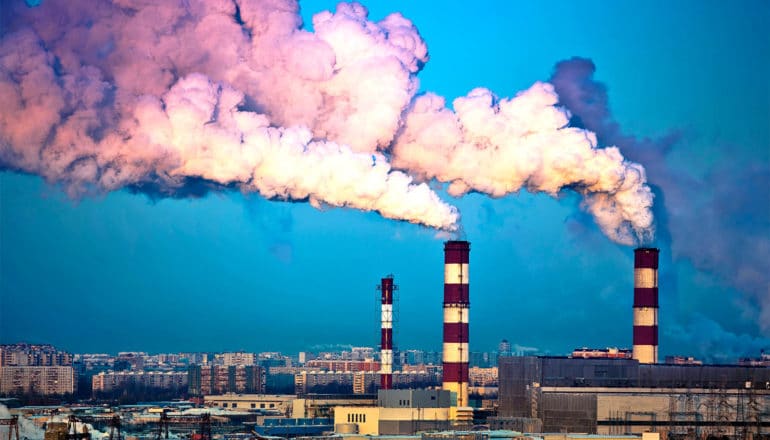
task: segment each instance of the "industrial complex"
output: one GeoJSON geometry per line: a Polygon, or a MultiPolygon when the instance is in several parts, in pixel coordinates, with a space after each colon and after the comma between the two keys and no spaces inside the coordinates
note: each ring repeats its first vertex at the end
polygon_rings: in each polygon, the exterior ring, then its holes
{"type": "MultiPolygon", "coordinates": [[[[495,368],[471,367],[470,337],[470,242],[449,240],[444,246],[443,339],[440,365],[412,366],[395,360],[410,358],[399,354],[394,345],[394,292],[398,288],[392,275],[380,279],[379,288],[380,353],[359,348],[352,358],[301,360],[304,369],[294,369],[271,354],[260,358],[252,354],[230,353],[215,357],[216,364],[200,358],[183,373],[102,372],[93,376],[93,384],[103,390],[119,389],[124,384],[160,383],[173,387],[187,386],[191,399],[180,406],[131,408],[123,417],[133,423],[215,423],[215,429],[200,427],[196,439],[205,440],[220,434],[225,438],[335,436],[344,438],[401,436],[421,434],[423,439],[485,440],[496,437],[536,437],[548,440],[568,440],[578,433],[598,438],[695,439],[758,439],[770,436],[770,370],[764,360],[740,365],[707,365],[690,358],[671,358],[660,364],[658,352],[658,248],[634,249],[632,308],[634,321],[623,331],[631,331],[632,349],[576,349],[571,356],[512,356],[509,342],[503,340],[495,368]],[[266,394],[266,371],[292,376],[295,394],[266,394]],[[349,382],[354,392],[319,394],[311,390],[349,382]]],[[[2,358],[15,359],[3,364],[1,390],[29,387],[21,378],[24,368],[69,368],[65,386],[72,390],[72,367],[39,366],[9,352],[2,358]]],[[[123,360],[135,369],[143,356],[125,355],[123,360]]],[[[19,408],[16,415],[35,414],[35,410],[19,408]]]]}

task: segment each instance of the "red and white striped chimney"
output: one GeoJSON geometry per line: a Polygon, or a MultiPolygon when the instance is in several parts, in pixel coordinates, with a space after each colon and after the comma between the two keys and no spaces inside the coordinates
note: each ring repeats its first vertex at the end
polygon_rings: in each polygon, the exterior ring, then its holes
{"type": "Polygon", "coordinates": [[[648,364],[657,363],[658,359],[658,265],[659,248],[637,248],[634,252],[635,256],[634,263],[634,292],[633,315],[633,358],[642,363],[648,364]]]}
{"type": "Polygon", "coordinates": [[[469,362],[469,263],[470,242],[465,241],[447,241],[444,248],[445,258],[445,274],[444,295],[443,366],[443,389],[456,393],[458,407],[468,406],[469,362]]]}
{"type": "Polygon", "coordinates": [[[393,293],[394,287],[392,275],[381,279],[381,352],[380,389],[392,389],[393,355],[393,293]]]}

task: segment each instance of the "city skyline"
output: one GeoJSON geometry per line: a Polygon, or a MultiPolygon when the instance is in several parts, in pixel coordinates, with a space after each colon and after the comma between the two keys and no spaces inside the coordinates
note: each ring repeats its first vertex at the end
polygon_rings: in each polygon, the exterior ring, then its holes
{"type": "MultiPolygon", "coordinates": [[[[378,283],[385,275],[394,274],[399,314],[394,323],[395,346],[440,350],[442,338],[443,242],[454,237],[470,241],[470,351],[493,351],[502,339],[543,354],[567,354],[577,347],[632,347],[634,277],[633,250],[637,245],[660,247],[660,355],[687,355],[722,363],[770,348],[770,270],[770,127],[770,42],[760,36],[770,25],[770,8],[761,1],[730,5],[717,2],[651,2],[640,5],[572,4],[566,0],[534,5],[446,2],[440,9],[400,2],[364,2],[371,26],[397,11],[412,22],[428,49],[424,55],[408,26],[389,31],[417,53],[413,72],[392,80],[405,85],[404,106],[431,92],[444,98],[446,107],[458,111],[457,97],[479,97],[478,86],[490,89],[500,103],[542,82],[550,82],[571,116],[570,127],[596,134],[600,149],[615,145],[629,162],[643,166],[653,199],[655,239],[618,245],[642,221],[632,217],[617,229],[600,225],[583,190],[587,182],[564,185],[552,196],[527,192],[535,178],[522,190],[484,195],[481,161],[476,173],[462,176],[470,192],[458,197],[456,180],[428,179],[430,196],[418,203],[451,218],[447,205],[458,208],[460,232],[446,232],[415,224],[410,209],[390,211],[380,196],[372,213],[359,211],[356,197],[349,195],[348,208],[336,208],[329,194],[290,198],[291,202],[266,200],[267,189],[239,191],[236,179],[195,177],[228,168],[220,163],[191,172],[179,187],[166,188],[157,174],[108,192],[96,182],[68,186],[91,171],[77,168],[96,153],[62,166],[63,153],[37,169],[21,156],[15,128],[37,118],[63,118],[54,124],[63,133],[69,108],[52,116],[21,107],[0,109],[0,344],[24,341],[52,344],[74,352],[266,351],[297,352],[304,348],[338,345],[375,346],[379,343],[378,283]]],[[[81,3],[45,1],[30,9],[19,1],[0,21],[0,90],[10,96],[29,65],[13,65],[15,51],[36,51],[30,66],[50,65],[55,85],[90,84],[94,74],[114,93],[125,80],[116,66],[122,42],[98,26],[81,29],[77,18],[63,15],[63,43],[29,43],[23,29],[35,28],[37,38],[57,40],[44,32],[48,14],[80,10],[81,3]],[[64,50],[80,38],[88,42],[82,52],[64,50]],[[70,71],[75,61],[96,66],[93,71],[70,71]]],[[[203,74],[249,96],[237,110],[263,111],[288,120],[304,111],[306,89],[284,98],[297,104],[279,109],[272,94],[262,103],[240,78],[244,71],[222,73],[193,52],[172,70],[146,71],[151,96],[164,97],[167,109],[198,98],[203,74]]],[[[379,120],[353,118],[341,127],[330,123],[313,131],[313,139],[333,142],[366,139],[374,143],[397,131],[368,132],[379,120]]],[[[208,40],[194,40],[182,20],[169,36],[186,51],[211,45],[226,55],[234,36],[212,32],[208,40]]],[[[300,1],[298,13],[288,4],[280,16],[313,32],[313,14],[335,9],[336,1],[300,1]]],[[[104,106],[102,130],[72,130],[95,139],[120,130],[111,125],[123,108],[104,106]]],[[[243,22],[244,34],[256,40],[259,18],[244,7],[227,19],[243,22]]],[[[280,60],[290,67],[324,67],[310,49],[280,60]]],[[[399,154],[393,141],[372,155],[372,164],[394,163],[399,154]]],[[[391,90],[388,75],[369,75],[372,90],[391,90]]],[[[350,94],[366,104],[390,102],[386,93],[371,99],[363,89],[350,94]]],[[[121,35],[139,45],[149,36],[134,28],[121,35]]],[[[157,16],[178,17],[172,6],[158,6],[157,16]]],[[[401,162],[399,169],[419,179],[413,163],[401,162]]],[[[86,108],[93,91],[85,87],[79,99],[86,108]]],[[[336,63],[355,56],[337,49],[336,63]]],[[[211,17],[206,26],[220,25],[211,17]]]]}

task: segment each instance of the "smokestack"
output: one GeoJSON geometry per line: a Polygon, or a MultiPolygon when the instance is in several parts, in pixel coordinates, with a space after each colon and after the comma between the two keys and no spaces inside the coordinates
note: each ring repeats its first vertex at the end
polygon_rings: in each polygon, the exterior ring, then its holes
{"type": "Polygon", "coordinates": [[[444,312],[443,353],[443,389],[456,393],[458,407],[468,406],[468,394],[469,372],[468,368],[469,356],[469,259],[470,243],[466,241],[447,241],[444,248],[445,256],[444,312]]]}
{"type": "Polygon", "coordinates": [[[655,248],[635,248],[634,273],[633,335],[633,358],[644,364],[657,363],[658,359],[658,263],[659,249],[655,248]]]}
{"type": "Polygon", "coordinates": [[[386,390],[392,388],[393,342],[393,292],[394,288],[393,279],[393,275],[381,279],[381,353],[380,388],[386,390]]]}

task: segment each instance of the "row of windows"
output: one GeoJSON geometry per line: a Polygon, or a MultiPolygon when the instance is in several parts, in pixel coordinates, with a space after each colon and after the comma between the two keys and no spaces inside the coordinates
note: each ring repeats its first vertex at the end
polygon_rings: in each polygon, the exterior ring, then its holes
{"type": "MultiPolygon", "coordinates": [[[[402,406],[408,406],[410,403],[410,401],[408,400],[399,400],[399,405],[402,406]]],[[[433,401],[436,398],[432,398],[433,401]]]]}
{"type": "Polygon", "coordinates": [[[366,421],[366,414],[353,414],[351,413],[347,415],[347,419],[348,423],[365,423],[366,421]]]}
{"type": "MultiPolygon", "coordinates": [[[[234,402],[230,404],[231,409],[232,408],[238,408],[238,402],[234,402]]],[[[266,408],[266,404],[264,403],[260,403],[259,406],[260,409],[264,409],[266,408]]],[[[220,404],[223,408],[227,408],[228,407],[228,403],[224,402],[220,404]]],[[[256,409],[257,407],[255,403],[251,403],[249,408],[256,409]]],[[[275,404],[273,403],[269,403],[267,407],[268,408],[275,408],[275,404]]]]}

